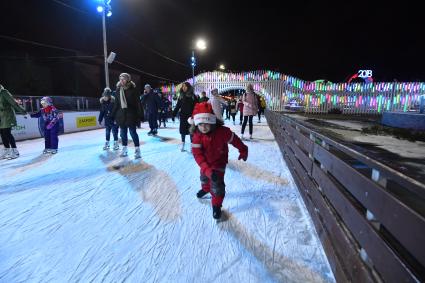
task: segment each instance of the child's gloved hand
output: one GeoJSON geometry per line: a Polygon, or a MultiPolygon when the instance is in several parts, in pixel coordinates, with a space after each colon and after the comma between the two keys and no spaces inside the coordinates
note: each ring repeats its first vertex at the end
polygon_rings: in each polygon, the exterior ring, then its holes
{"type": "Polygon", "coordinates": [[[174,121],[175,123],[175,117],[173,115],[171,119],[173,123],[174,121]]]}
{"type": "Polygon", "coordinates": [[[240,154],[238,158],[238,160],[242,160],[241,159],[245,161],[247,160],[248,155],[248,151],[243,151],[241,152],[240,153],[240,154]]]}
{"type": "Polygon", "coordinates": [[[211,168],[207,168],[205,171],[205,175],[212,181],[214,182],[217,181],[218,176],[217,175],[215,171],[211,168]]]}

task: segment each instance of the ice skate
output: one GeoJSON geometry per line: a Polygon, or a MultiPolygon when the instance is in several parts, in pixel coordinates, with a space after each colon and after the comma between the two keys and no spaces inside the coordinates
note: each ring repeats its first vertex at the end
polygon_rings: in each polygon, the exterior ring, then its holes
{"type": "Polygon", "coordinates": [[[12,148],[12,150],[19,158],[19,154],[20,155],[18,150],[16,149],[18,148],[12,148]]]}
{"type": "Polygon", "coordinates": [[[44,149],[43,152],[43,154],[49,154],[50,153],[50,149],[44,149]]]}
{"type": "Polygon", "coordinates": [[[118,141],[114,141],[113,148],[113,150],[118,150],[119,149],[119,145],[118,141]]]}
{"type": "Polygon", "coordinates": [[[187,151],[185,149],[185,142],[183,142],[181,146],[181,152],[187,151]]]}
{"type": "Polygon", "coordinates": [[[8,160],[15,159],[19,157],[19,153],[17,149],[15,148],[11,148],[13,149],[9,149],[9,153],[7,157],[8,160]]]}
{"type": "Polygon", "coordinates": [[[253,139],[252,134],[249,136],[249,139],[253,139]]]}
{"type": "Polygon", "coordinates": [[[9,155],[9,151],[12,150],[8,148],[4,148],[2,152],[0,154],[0,159],[7,159],[8,155],[9,155]]]}
{"type": "Polygon", "coordinates": [[[51,154],[55,154],[59,151],[56,149],[50,149],[49,152],[51,154]]]}
{"type": "Polygon", "coordinates": [[[201,189],[201,190],[198,191],[196,195],[198,197],[196,198],[201,198],[205,196],[205,195],[209,193],[205,191],[201,189]]]}
{"type": "Polygon", "coordinates": [[[221,218],[221,207],[217,206],[213,206],[213,218],[218,220],[219,219],[221,218]]]}
{"type": "Polygon", "coordinates": [[[124,157],[128,156],[127,147],[128,146],[123,146],[122,149],[120,156],[123,157],[124,157]]]}
{"type": "Polygon", "coordinates": [[[104,146],[103,149],[104,150],[108,150],[110,147],[109,141],[106,141],[104,146]]]}
{"type": "Polygon", "coordinates": [[[140,159],[141,158],[140,147],[136,147],[135,149],[135,153],[134,158],[136,159],[140,159]]]}

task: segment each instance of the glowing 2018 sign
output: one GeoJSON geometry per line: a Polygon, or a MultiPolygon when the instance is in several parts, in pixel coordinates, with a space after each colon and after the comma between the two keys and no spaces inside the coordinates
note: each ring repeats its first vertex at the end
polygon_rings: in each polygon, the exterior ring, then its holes
{"type": "Polygon", "coordinates": [[[372,70],[359,70],[357,74],[358,74],[358,77],[363,78],[367,78],[372,77],[372,70]]]}
{"type": "Polygon", "coordinates": [[[357,78],[361,78],[367,83],[373,82],[372,74],[372,70],[359,70],[356,74],[352,75],[348,81],[349,84],[353,79],[357,78]]]}

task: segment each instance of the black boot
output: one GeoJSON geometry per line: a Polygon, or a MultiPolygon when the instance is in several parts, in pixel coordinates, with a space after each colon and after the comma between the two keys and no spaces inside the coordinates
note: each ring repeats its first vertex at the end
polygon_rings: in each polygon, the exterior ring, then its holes
{"type": "Polygon", "coordinates": [[[205,191],[201,189],[201,190],[198,191],[196,195],[198,198],[202,198],[203,197],[207,194],[209,193],[205,191]]]}
{"type": "Polygon", "coordinates": [[[220,219],[221,217],[221,207],[217,206],[213,206],[213,218],[216,219],[220,219]]]}

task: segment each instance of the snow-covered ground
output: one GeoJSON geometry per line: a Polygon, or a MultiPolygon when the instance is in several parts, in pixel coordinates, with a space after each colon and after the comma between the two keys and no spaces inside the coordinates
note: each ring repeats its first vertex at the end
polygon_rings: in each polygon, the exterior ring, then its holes
{"type": "MultiPolygon", "coordinates": [[[[248,162],[237,161],[237,150],[231,147],[228,167],[225,178],[227,194],[223,204],[225,221],[217,222],[213,219],[209,199],[198,200],[195,195],[200,188],[199,169],[189,152],[179,152],[178,122],[165,129],[159,129],[159,137],[147,137],[146,123],[140,131],[142,160],[134,161],[132,145],[127,158],[119,158],[117,152],[103,150],[104,130],[97,130],[60,136],[59,153],[52,156],[40,155],[44,145],[44,139],[29,140],[17,143],[22,157],[14,160],[0,162],[0,282],[259,282],[335,282],[322,247],[299,193],[266,123],[254,124],[254,141],[245,141],[249,148],[248,162]],[[121,163],[129,165],[121,168],[121,163]]],[[[240,134],[240,126],[232,126],[236,133],[240,134]]]]}

